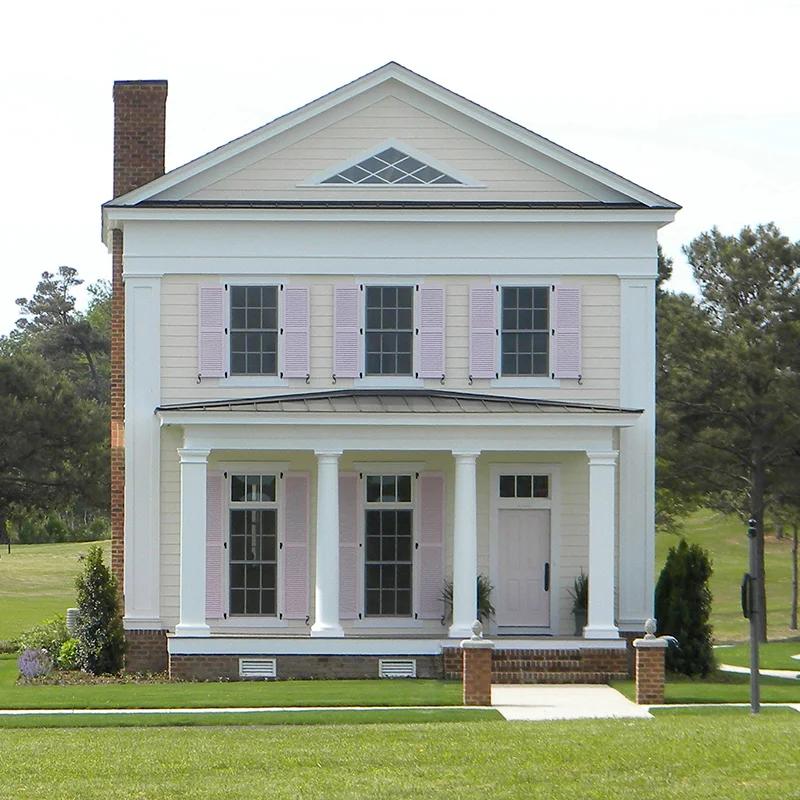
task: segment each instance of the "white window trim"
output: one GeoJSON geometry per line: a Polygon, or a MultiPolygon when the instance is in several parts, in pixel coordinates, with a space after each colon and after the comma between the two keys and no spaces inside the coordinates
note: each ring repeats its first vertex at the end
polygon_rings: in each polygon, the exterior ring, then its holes
{"type": "Polygon", "coordinates": [[[561,535],[561,465],[553,463],[502,463],[494,462],[489,464],[489,496],[490,500],[489,533],[489,579],[497,587],[499,579],[499,558],[498,549],[499,527],[499,510],[504,509],[545,509],[550,511],[550,626],[546,628],[535,626],[526,627],[510,626],[499,626],[496,621],[492,621],[490,631],[494,634],[533,633],[558,635],[560,630],[561,535]],[[550,496],[546,498],[500,498],[499,493],[499,479],[501,474],[513,474],[550,475],[550,496]]]}
{"type": "Polygon", "coordinates": [[[337,165],[316,174],[303,183],[296,184],[296,188],[307,188],[318,187],[334,189],[350,188],[363,189],[405,189],[444,188],[451,189],[476,188],[486,188],[485,184],[480,183],[460,171],[401,141],[390,137],[369,149],[361,152],[356,156],[341,162],[337,165]],[[460,184],[422,184],[418,185],[398,184],[324,184],[323,181],[391,147],[392,147],[440,171],[458,180],[460,184]]]}
{"type": "Polygon", "coordinates": [[[553,335],[554,287],[558,285],[558,281],[554,279],[548,279],[544,276],[535,280],[529,278],[520,280],[510,279],[495,283],[496,305],[496,316],[498,333],[495,344],[495,362],[497,366],[499,377],[490,380],[491,388],[560,388],[561,383],[560,379],[551,377],[554,355],[555,336],[553,335]],[[548,319],[550,332],[548,350],[548,376],[522,376],[516,375],[506,376],[502,375],[502,288],[526,287],[541,288],[545,287],[549,290],[548,313],[548,319]]]}
{"type": "Polygon", "coordinates": [[[223,572],[223,618],[216,621],[215,629],[223,630],[241,628],[289,628],[289,621],[281,618],[282,578],[284,570],[283,560],[284,548],[280,548],[280,542],[285,540],[284,491],[284,483],[280,475],[289,471],[290,462],[261,462],[244,461],[240,462],[224,462],[214,467],[224,473],[224,497],[223,534],[225,561],[223,572]],[[249,508],[251,507],[275,508],[277,512],[278,549],[277,558],[276,615],[230,615],[230,508],[249,508]],[[254,503],[246,502],[233,504],[230,498],[230,481],[233,473],[243,474],[276,475],[276,501],[272,503],[254,503]]]}

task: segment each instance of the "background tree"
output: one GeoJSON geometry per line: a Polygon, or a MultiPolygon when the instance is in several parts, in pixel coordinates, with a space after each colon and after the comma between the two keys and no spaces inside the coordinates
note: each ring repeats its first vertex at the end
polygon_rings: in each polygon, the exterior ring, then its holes
{"type": "MultiPolygon", "coordinates": [[[[662,468],[659,480],[689,502],[705,497],[705,502],[756,520],[758,553],[759,603],[766,609],[764,573],[764,514],[775,483],[800,449],[800,293],[798,282],[800,243],[792,243],[772,224],[743,229],[738,237],[722,235],[715,227],[683,248],[700,289],[699,301],[687,295],[668,295],[658,302],[658,453],[662,468]]],[[[767,641],[766,615],[761,615],[760,640],[767,641]]]]}

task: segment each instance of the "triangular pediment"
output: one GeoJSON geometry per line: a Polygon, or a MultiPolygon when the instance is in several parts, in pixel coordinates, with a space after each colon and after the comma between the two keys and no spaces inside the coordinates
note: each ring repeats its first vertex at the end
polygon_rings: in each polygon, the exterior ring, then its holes
{"type": "Polygon", "coordinates": [[[395,200],[548,204],[635,205],[652,208],[678,209],[673,203],[461,97],[393,62],[208,154],[108,204],[119,207],[152,202],[169,204],[215,202],[315,202],[395,200]]]}

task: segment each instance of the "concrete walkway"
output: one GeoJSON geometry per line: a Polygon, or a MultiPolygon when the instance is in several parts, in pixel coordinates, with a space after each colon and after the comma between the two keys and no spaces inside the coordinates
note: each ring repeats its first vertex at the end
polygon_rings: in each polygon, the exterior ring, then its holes
{"type": "Polygon", "coordinates": [[[539,684],[535,685],[492,685],[492,705],[508,720],[548,720],[602,718],[652,718],[648,707],[637,705],[608,685],[551,685],[539,684]]]}
{"type": "MultiPolygon", "coordinates": [[[[782,678],[789,679],[800,679],[800,671],[765,669],[758,669],[761,676],[782,678]]],[[[726,672],[750,675],[750,668],[746,667],[724,664],[720,664],[719,669],[726,672]]]]}

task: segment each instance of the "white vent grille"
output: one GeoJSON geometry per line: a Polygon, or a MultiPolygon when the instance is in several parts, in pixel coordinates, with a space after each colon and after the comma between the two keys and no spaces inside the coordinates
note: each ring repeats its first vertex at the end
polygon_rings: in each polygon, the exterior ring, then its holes
{"type": "Polygon", "coordinates": [[[275,658],[239,658],[239,676],[249,678],[275,678],[277,674],[275,658]]]}
{"type": "Polygon", "coordinates": [[[416,678],[416,659],[379,659],[379,678],[416,678]]]}

